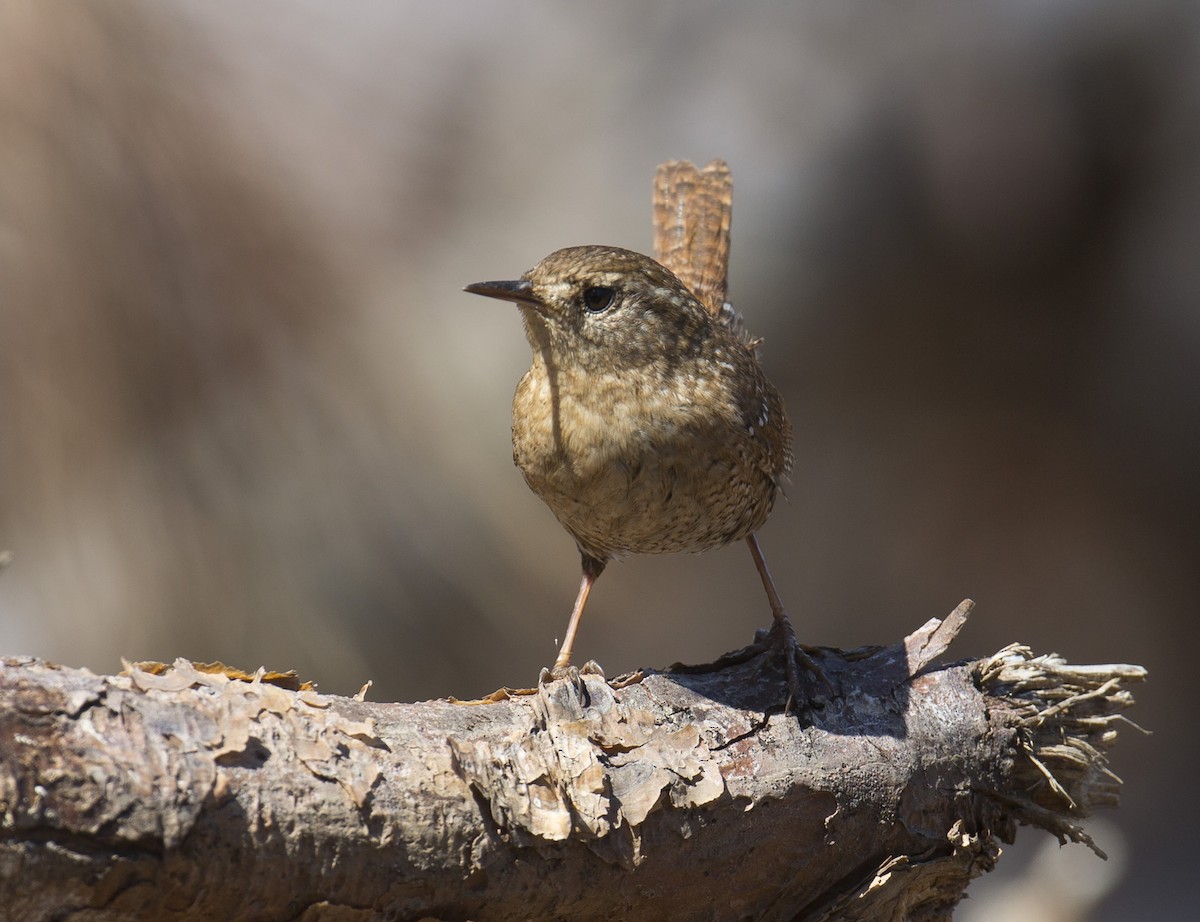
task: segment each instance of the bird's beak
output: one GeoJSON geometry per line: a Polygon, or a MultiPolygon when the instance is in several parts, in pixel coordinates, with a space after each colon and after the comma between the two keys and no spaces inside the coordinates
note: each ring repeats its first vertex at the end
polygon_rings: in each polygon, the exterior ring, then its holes
{"type": "Polygon", "coordinates": [[[465,286],[464,291],[489,297],[521,303],[537,304],[537,299],[534,295],[531,283],[524,279],[509,281],[494,281],[475,283],[465,286]]]}

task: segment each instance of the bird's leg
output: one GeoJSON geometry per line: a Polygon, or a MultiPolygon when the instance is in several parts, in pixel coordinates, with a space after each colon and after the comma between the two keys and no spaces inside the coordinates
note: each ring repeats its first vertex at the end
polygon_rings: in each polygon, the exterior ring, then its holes
{"type": "Polygon", "coordinates": [[[775,623],[772,632],[784,649],[789,696],[785,711],[790,711],[792,704],[801,697],[801,688],[797,667],[797,660],[833,693],[832,685],[822,670],[798,641],[774,584],[755,534],[750,532],[746,539],[768,598],[775,623]]]}
{"type": "Polygon", "coordinates": [[[571,652],[583,610],[592,586],[606,566],[606,561],[595,558],[583,552],[582,557],[582,577],[578,593],[561,649],[551,670],[552,674],[559,674],[570,665],[571,652]]]}

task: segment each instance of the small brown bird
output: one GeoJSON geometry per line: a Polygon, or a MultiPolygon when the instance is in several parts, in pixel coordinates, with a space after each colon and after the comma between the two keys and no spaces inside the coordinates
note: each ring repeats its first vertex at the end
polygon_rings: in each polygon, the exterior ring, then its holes
{"type": "Polygon", "coordinates": [[[627,554],[701,552],[745,538],[753,554],[775,617],[774,639],[785,648],[790,694],[798,695],[797,660],[824,681],[821,671],[797,642],[753,534],[766,521],[791,461],[791,429],[779,394],[766,377],[732,310],[710,311],[674,274],[646,255],[611,246],[579,246],[553,252],[518,280],[472,283],[465,291],[517,303],[533,353],[532,366],[520,382],[513,403],[513,458],[529,485],[573,536],[582,555],[583,577],[554,673],[566,670],[588,592],[609,561],[627,554]]]}

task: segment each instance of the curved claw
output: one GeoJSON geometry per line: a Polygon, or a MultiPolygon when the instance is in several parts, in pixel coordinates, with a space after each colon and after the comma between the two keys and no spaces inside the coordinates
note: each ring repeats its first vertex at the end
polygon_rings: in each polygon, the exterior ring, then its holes
{"type": "Polygon", "coordinates": [[[799,643],[789,620],[785,616],[776,620],[770,632],[771,642],[779,646],[783,654],[789,694],[784,710],[785,714],[791,713],[794,702],[806,698],[798,664],[818,680],[826,689],[831,697],[837,693],[825,673],[812,657],[805,646],[799,643]]]}

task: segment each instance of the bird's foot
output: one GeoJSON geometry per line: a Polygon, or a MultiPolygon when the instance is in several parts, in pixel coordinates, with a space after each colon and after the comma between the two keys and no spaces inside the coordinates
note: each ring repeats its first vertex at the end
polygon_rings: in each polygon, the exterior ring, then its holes
{"type": "Polygon", "coordinates": [[[818,649],[799,643],[789,620],[781,611],[767,636],[768,643],[777,648],[783,656],[788,688],[788,697],[783,713],[790,713],[797,702],[812,699],[811,684],[807,691],[801,673],[802,669],[824,686],[830,696],[835,694],[833,686],[824,672],[814,659],[813,654],[819,653],[818,649]]]}
{"type": "Polygon", "coordinates": [[[575,667],[569,663],[563,664],[556,663],[553,667],[542,667],[539,676],[539,686],[558,680],[569,680],[573,682],[578,682],[580,676],[598,676],[604,680],[605,674],[601,666],[595,660],[590,660],[580,667],[575,667]]]}

